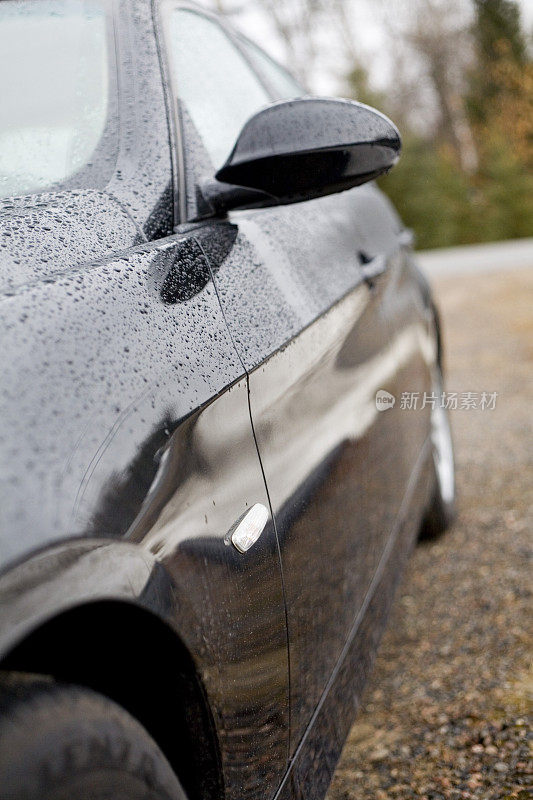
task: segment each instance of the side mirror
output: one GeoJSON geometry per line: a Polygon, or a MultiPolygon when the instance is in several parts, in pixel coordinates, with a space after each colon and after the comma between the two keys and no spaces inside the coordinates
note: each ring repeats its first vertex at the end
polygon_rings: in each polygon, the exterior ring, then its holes
{"type": "Polygon", "coordinates": [[[387,117],[364,104],[349,100],[307,97],[272,104],[255,115],[245,124],[228,159],[212,180],[206,181],[200,188],[206,207],[204,216],[223,213],[229,209],[272,206],[293,203],[343,191],[371,180],[390,170],[398,160],[401,149],[400,132],[387,117]]]}

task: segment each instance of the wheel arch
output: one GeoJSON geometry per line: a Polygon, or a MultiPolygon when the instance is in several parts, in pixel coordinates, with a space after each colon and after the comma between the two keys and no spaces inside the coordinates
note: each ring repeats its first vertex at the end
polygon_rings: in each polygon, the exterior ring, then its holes
{"type": "MultiPolygon", "coordinates": [[[[53,591],[47,586],[46,598],[53,597],[54,609],[50,605],[40,614],[31,588],[17,583],[10,586],[10,595],[15,594],[17,608],[10,614],[13,621],[25,596],[33,600],[31,618],[7,645],[3,643],[0,671],[48,675],[59,681],[90,688],[115,701],[140,722],[155,740],[171,764],[190,800],[210,800],[224,795],[218,742],[209,702],[189,648],[167,620],[171,617],[172,590],[161,567],[157,565],[148,572],[159,574],[159,579],[151,580],[140,593],[112,592],[107,584],[105,593],[68,595],[72,584],[55,575],[53,591]]],[[[90,576],[98,586],[98,570],[90,576]]],[[[7,602],[7,617],[11,611],[7,602]]]]}

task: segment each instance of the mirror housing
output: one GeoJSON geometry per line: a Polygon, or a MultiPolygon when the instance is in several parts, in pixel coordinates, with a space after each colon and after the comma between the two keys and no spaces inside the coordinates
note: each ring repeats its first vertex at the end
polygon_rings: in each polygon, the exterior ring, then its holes
{"type": "Polygon", "coordinates": [[[383,114],[359,102],[338,99],[306,97],[275,103],[257,113],[245,124],[227,161],[217,172],[214,180],[207,180],[201,187],[202,198],[214,215],[231,209],[272,206],[298,202],[342,191],[374,179],[390,170],[398,160],[401,149],[401,139],[397,127],[383,114]]]}

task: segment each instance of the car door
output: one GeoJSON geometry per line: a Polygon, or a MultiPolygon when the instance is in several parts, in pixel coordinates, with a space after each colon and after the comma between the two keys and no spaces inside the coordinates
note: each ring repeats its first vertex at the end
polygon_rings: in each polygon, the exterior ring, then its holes
{"type": "Polygon", "coordinates": [[[394,506],[404,502],[404,513],[409,512],[411,496],[405,496],[409,484],[421,469],[420,461],[428,453],[423,450],[429,435],[431,406],[438,401],[432,398],[432,370],[436,357],[436,346],[434,321],[427,295],[413,261],[412,249],[413,237],[412,232],[404,228],[393,207],[382,194],[375,192],[367,197],[366,206],[367,214],[362,238],[364,271],[370,281],[390,336],[390,350],[397,366],[392,379],[382,387],[392,395],[394,402],[381,408],[388,413],[381,415],[393,434],[388,442],[389,456],[395,463],[394,479],[389,482],[389,487],[397,489],[394,506]]]}
{"type": "MultiPolygon", "coordinates": [[[[404,474],[399,472],[401,461],[401,432],[396,428],[394,412],[379,412],[375,396],[380,389],[395,394],[398,383],[389,327],[380,308],[387,286],[388,274],[373,286],[365,279],[358,254],[357,218],[363,218],[367,192],[355,191],[353,197],[338,196],[283,209],[231,214],[231,224],[238,228],[233,255],[220,264],[214,226],[196,233],[216,272],[215,282],[235,344],[249,373],[250,405],[255,435],[267,483],[280,544],[287,609],[291,678],[291,750],[297,747],[357,621],[392,532],[403,493],[404,474]]],[[[217,228],[217,236],[223,236],[224,222],[217,228]]]]}
{"type": "MultiPolygon", "coordinates": [[[[396,359],[391,347],[391,330],[381,308],[398,234],[378,241],[385,265],[379,281],[368,278],[364,268],[372,260],[365,234],[371,201],[379,196],[375,186],[363,186],[353,191],[287,207],[233,212],[228,219],[199,223],[194,232],[210,264],[217,292],[235,345],[248,374],[251,416],[275,520],[281,554],[287,610],[291,677],[291,751],[298,745],[356,623],[393,530],[404,488],[404,474],[397,471],[401,447],[388,444],[401,439],[394,413],[380,413],[375,401],[378,390],[395,391],[396,359]]],[[[186,170],[187,208],[181,210],[192,218],[199,214],[198,183],[222,165],[245,121],[271,98],[291,95],[291,83],[286,75],[274,96],[275,78],[253,72],[254,54],[240,47],[216,20],[184,5],[168,2],[164,16],[165,34],[174,94],[178,97],[186,170]]],[[[293,94],[301,93],[293,82],[293,94]]]]}

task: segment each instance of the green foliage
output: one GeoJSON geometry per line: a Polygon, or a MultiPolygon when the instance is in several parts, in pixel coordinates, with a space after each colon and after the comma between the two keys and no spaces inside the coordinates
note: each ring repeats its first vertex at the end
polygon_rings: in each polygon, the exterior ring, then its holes
{"type": "Polygon", "coordinates": [[[417,248],[423,249],[479,241],[476,207],[477,199],[465,176],[457,166],[454,159],[446,151],[437,150],[431,142],[408,137],[404,141],[402,157],[391,173],[380,180],[380,186],[392,200],[406,225],[415,231],[417,248]]]}
{"type": "Polygon", "coordinates": [[[494,136],[489,143],[479,172],[469,176],[461,170],[451,152],[437,147],[430,141],[406,137],[400,162],[389,174],[380,180],[380,186],[392,200],[406,225],[415,231],[417,247],[422,249],[529,236],[533,235],[533,174],[527,170],[504,138],[494,136]]]}
{"type": "Polygon", "coordinates": [[[514,238],[533,235],[533,171],[529,170],[503,136],[495,134],[490,139],[480,173],[479,179],[484,188],[484,195],[482,240],[514,238]]]}

